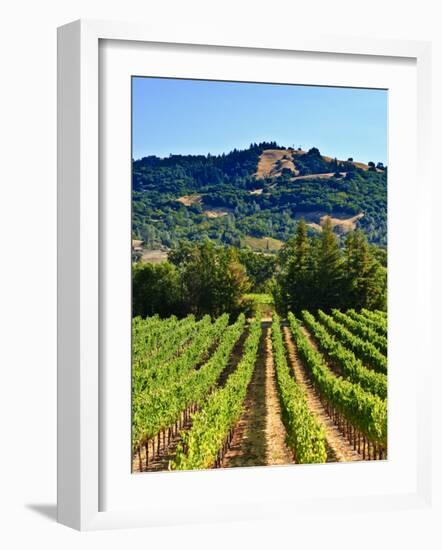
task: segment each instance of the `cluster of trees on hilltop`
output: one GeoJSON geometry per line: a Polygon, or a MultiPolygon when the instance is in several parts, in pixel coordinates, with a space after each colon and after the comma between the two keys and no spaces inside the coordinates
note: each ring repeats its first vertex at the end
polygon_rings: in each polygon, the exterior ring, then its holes
{"type": "Polygon", "coordinates": [[[363,171],[350,161],[343,162],[324,158],[315,147],[303,155],[297,156],[295,161],[302,175],[328,172],[336,174],[330,179],[305,179],[291,180],[293,174],[285,169],[280,177],[257,180],[255,174],[260,153],[266,149],[285,149],[274,142],[250,144],[249,149],[242,151],[237,150],[221,155],[175,155],[162,159],[152,156],[133,162],[133,237],[143,240],[150,249],[162,246],[173,248],[181,241],[201,242],[210,239],[220,244],[238,246],[246,235],[254,237],[271,237],[285,241],[292,235],[296,227],[296,219],[305,212],[318,211],[344,217],[364,212],[360,225],[370,242],[385,246],[387,237],[386,211],[387,201],[387,174],[385,169],[378,172],[373,164],[368,171],[363,171]],[[176,201],[178,197],[192,194],[201,194],[201,201],[188,207],[176,201]],[[208,219],[203,211],[222,207],[228,214],[222,218],[208,219]],[[262,189],[261,194],[250,194],[256,188],[262,189]]]}
{"type": "MultiPolygon", "coordinates": [[[[134,191],[147,190],[154,184],[156,191],[166,182],[172,174],[178,178],[180,192],[185,193],[192,190],[197,191],[208,184],[231,183],[253,175],[256,171],[259,157],[262,152],[267,149],[284,149],[273,142],[262,142],[258,144],[252,142],[248,149],[242,150],[235,149],[227,154],[213,155],[171,155],[165,158],[159,158],[155,156],[148,156],[133,162],[133,187],[134,191]]],[[[170,190],[167,187],[164,191],[170,190]]]]}
{"type": "Polygon", "coordinates": [[[209,241],[195,244],[184,243],[170,252],[168,261],[160,264],[135,264],[133,270],[133,315],[147,316],[157,314],[164,317],[174,314],[182,317],[192,312],[198,316],[209,314],[215,317],[225,312],[236,315],[243,311],[248,312],[250,305],[245,298],[246,292],[266,290],[272,292],[277,310],[284,315],[289,311],[299,312],[303,309],[315,310],[319,308],[327,311],[333,308],[355,308],[386,309],[387,273],[381,259],[360,230],[350,233],[346,236],[345,247],[340,247],[330,223],[326,222],[320,235],[309,237],[305,223],[302,219],[297,226],[296,235],[274,256],[228,247],[218,246],[209,241]]]}

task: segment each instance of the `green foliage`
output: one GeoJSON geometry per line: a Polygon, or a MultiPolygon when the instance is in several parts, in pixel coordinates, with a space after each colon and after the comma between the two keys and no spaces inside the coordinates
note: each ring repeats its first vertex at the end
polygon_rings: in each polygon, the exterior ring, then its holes
{"type": "Polygon", "coordinates": [[[363,361],[365,365],[369,366],[378,372],[386,374],[387,372],[387,358],[371,343],[356,336],[341,324],[337,322],[331,317],[319,309],[318,313],[319,321],[338,338],[344,345],[350,349],[363,361]]]}
{"type": "Polygon", "coordinates": [[[251,288],[244,268],[239,260],[237,251],[233,248],[224,248],[216,247],[212,242],[206,242],[201,245],[193,247],[188,257],[180,265],[180,272],[184,298],[190,311],[198,315],[209,314],[216,317],[224,312],[236,314],[240,312],[242,296],[251,288]]]}
{"type": "Polygon", "coordinates": [[[344,376],[354,383],[359,385],[365,390],[383,399],[387,399],[387,379],[386,375],[365,368],[361,362],[352,351],[348,349],[332,336],[324,326],[317,322],[312,314],[303,310],[302,315],[304,323],[313,335],[316,342],[321,350],[335,366],[342,370],[344,376]]]}
{"type": "Polygon", "coordinates": [[[333,318],[344,325],[349,331],[372,344],[383,354],[386,355],[388,348],[388,342],[386,337],[379,334],[371,328],[363,321],[358,321],[338,310],[333,310],[333,318]]]}
{"type": "Polygon", "coordinates": [[[202,361],[211,348],[218,340],[228,324],[229,316],[225,314],[217,319],[213,326],[208,315],[198,323],[194,324],[193,330],[189,330],[189,339],[179,339],[177,343],[174,334],[164,326],[165,337],[169,339],[163,343],[163,350],[167,357],[156,358],[145,357],[138,361],[133,363],[133,390],[138,396],[147,389],[151,394],[155,391],[174,381],[179,381],[195,365],[202,361]],[[166,350],[172,348],[174,357],[170,357],[166,350]]]}
{"type": "Polygon", "coordinates": [[[345,273],[347,284],[346,293],[348,297],[348,304],[357,309],[366,308],[371,309],[386,308],[387,296],[387,277],[386,268],[382,266],[374,249],[367,244],[364,234],[359,230],[348,234],[345,245],[345,273]]]}
{"type": "Polygon", "coordinates": [[[386,312],[382,311],[370,311],[363,308],[360,313],[358,313],[352,309],[347,311],[347,315],[363,324],[369,328],[375,331],[383,337],[387,338],[388,327],[387,322],[386,312]]]}
{"type": "Polygon", "coordinates": [[[283,412],[283,418],[287,433],[287,443],[295,454],[297,463],[326,463],[327,456],[325,442],[325,433],[323,427],[309,409],[305,393],[295,381],[288,366],[280,326],[280,318],[275,314],[272,324],[272,332],[273,354],[275,365],[277,381],[283,412]]]}
{"type": "Polygon", "coordinates": [[[339,246],[338,238],[332,231],[330,220],[325,221],[321,235],[308,237],[306,222],[300,219],[295,237],[289,240],[278,254],[278,262],[279,270],[272,290],[278,311],[284,314],[289,311],[300,312],[304,309],[314,311],[320,308],[328,312],[333,308],[345,309],[352,308],[386,308],[387,276],[386,269],[382,267],[373,252],[373,247],[369,246],[362,232],[358,231],[348,234],[343,248],[339,246]]]}
{"type": "Polygon", "coordinates": [[[329,369],[320,353],[314,350],[301,330],[299,323],[292,313],[289,313],[288,318],[292,332],[300,357],[308,371],[317,389],[324,400],[343,415],[350,423],[370,440],[381,445],[386,449],[387,443],[387,406],[385,400],[362,389],[359,385],[335,376],[329,369]]]}
{"type": "Polygon", "coordinates": [[[229,376],[225,386],[212,393],[199,411],[192,416],[192,428],[183,437],[183,443],[179,445],[171,468],[179,470],[187,470],[211,468],[214,464],[217,457],[231,430],[239,419],[243,410],[243,405],[246,394],[253,372],[262,331],[260,319],[256,319],[251,325],[249,334],[244,345],[242,357],[234,373],[229,376]]]}
{"type": "Polygon", "coordinates": [[[244,310],[243,295],[250,290],[250,284],[245,269],[239,260],[238,251],[232,247],[220,247],[209,241],[198,244],[184,244],[169,255],[171,260],[160,264],[133,264],[133,313],[142,317],[157,314],[163,317],[173,314],[181,316],[192,313],[199,317],[208,314],[215,317],[227,312],[235,316],[244,310]]]}
{"type": "Polygon", "coordinates": [[[244,316],[240,315],[234,325],[226,327],[227,315],[216,321],[213,326],[205,326],[182,355],[178,356],[175,364],[164,363],[156,369],[156,376],[147,375],[142,366],[133,372],[132,427],[132,446],[134,451],[164,429],[170,427],[181,418],[182,413],[192,405],[198,405],[202,403],[226,366],[232,349],[244,330],[245,320],[244,316]],[[218,342],[217,348],[207,361],[200,368],[196,368],[206,355],[212,346],[218,342]],[[165,370],[164,374],[160,371],[165,370]]]}
{"type": "Polygon", "coordinates": [[[272,294],[262,293],[252,293],[244,295],[244,302],[248,305],[247,309],[250,317],[257,317],[261,318],[266,317],[271,317],[274,311],[274,302],[272,294]]]}
{"type": "Polygon", "coordinates": [[[280,293],[278,293],[276,301],[279,305],[279,309],[292,309],[295,303],[300,310],[309,306],[311,302],[313,289],[314,257],[312,251],[312,246],[307,234],[307,226],[304,220],[300,220],[298,224],[295,237],[289,240],[285,246],[281,251],[278,259],[282,269],[279,279],[281,287],[280,293]]]}
{"type": "Polygon", "coordinates": [[[196,324],[193,314],[179,321],[173,316],[163,321],[157,316],[151,317],[145,320],[140,317],[135,317],[132,322],[132,365],[135,370],[140,363],[144,363],[147,368],[151,368],[171,358],[193,335],[195,331],[205,324],[210,323],[210,318],[206,317],[196,324]]]}
{"type": "Polygon", "coordinates": [[[181,301],[180,278],[178,270],[172,264],[167,263],[155,264],[138,263],[133,265],[132,278],[133,315],[144,317],[151,316],[157,314],[162,317],[167,317],[173,314],[178,314],[182,312],[181,301]]]}
{"type": "Polygon", "coordinates": [[[290,172],[286,171],[279,177],[257,180],[255,175],[260,153],[266,149],[283,149],[274,142],[252,144],[248,149],[221,155],[173,155],[162,159],[151,156],[133,162],[133,208],[132,229],[133,235],[145,241],[146,247],[155,248],[162,246],[171,248],[181,240],[196,241],[210,239],[220,244],[239,246],[244,236],[269,237],[286,241],[293,233],[300,215],[319,211],[348,217],[364,211],[364,216],[359,223],[369,241],[385,247],[387,240],[386,212],[387,208],[387,171],[365,171],[358,168],[352,163],[325,159],[315,147],[303,155],[297,155],[295,162],[302,175],[334,173],[333,177],[327,179],[313,178],[292,180],[290,172]],[[186,206],[177,201],[182,195],[201,195],[201,203],[186,206]],[[227,216],[209,220],[203,211],[221,207],[228,212],[227,216]],[[264,190],[258,195],[249,192],[258,188],[264,190]]]}
{"type": "Polygon", "coordinates": [[[276,268],[276,257],[273,255],[256,252],[248,249],[241,249],[238,253],[238,259],[244,267],[251,284],[251,288],[254,293],[257,293],[265,291],[267,283],[274,273],[276,268]]]}
{"type": "Polygon", "coordinates": [[[336,159],[330,162],[324,159],[317,148],[313,147],[304,155],[296,157],[296,165],[301,175],[317,174],[322,173],[334,172],[338,170],[338,165],[336,159]]]}
{"type": "Polygon", "coordinates": [[[317,301],[318,307],[327,308],[332,304],[341,304],[344,298],[342,291],[344,284],[344,279],[342,260],[342,254],[339,248],[337,237],[333,232],[331,222],[329,218],[327,218],[323,227],[318,248],[316,266],[315,289],[317,293],[317,301]]]}

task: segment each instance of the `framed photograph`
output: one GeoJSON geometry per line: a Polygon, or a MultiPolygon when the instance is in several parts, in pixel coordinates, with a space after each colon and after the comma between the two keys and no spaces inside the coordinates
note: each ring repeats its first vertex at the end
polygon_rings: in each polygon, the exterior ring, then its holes
{"type": "Polygon", "coordinates": [[[58,521],[79,530],[287,516],[319,512],[332,506],[339,513],[427,506],[431,496],[429,409],[431,354],[428,344],[431,296],[428,238],[430,184],[428,171],[430,44],[347,38],[292,38],[273,44],[230,36],[207,42],[205,37],[161,36],[142,26],[79,20],[59,29],[58,88],[59,273],[58,440],[58,521]]]}

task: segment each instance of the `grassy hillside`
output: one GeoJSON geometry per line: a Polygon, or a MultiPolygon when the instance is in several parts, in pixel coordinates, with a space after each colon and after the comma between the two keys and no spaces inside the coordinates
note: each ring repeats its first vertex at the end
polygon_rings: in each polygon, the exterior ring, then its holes
{"type": "Polygon", "coordinates": [[[305,218],[312,232],[319,232],[326,217],[331,217],[336,233],[341,234],[360,226],[371,243],[385,246],[387,238],[386,214],[387,204],[387,170],[359,162],[339,160],[324,156],[315,148],[305,151],[284,148],[273,142],[250,145],[249,149],[216,156],[174,155],[163,159],[151,156],[133,162],[133,237],[142,240],[148,248],[172,247],[180,240],[198,241],[208,238],[219,243],[263,249],[279,241],[284,242],[293,235],[298,219],[305,218]]]}

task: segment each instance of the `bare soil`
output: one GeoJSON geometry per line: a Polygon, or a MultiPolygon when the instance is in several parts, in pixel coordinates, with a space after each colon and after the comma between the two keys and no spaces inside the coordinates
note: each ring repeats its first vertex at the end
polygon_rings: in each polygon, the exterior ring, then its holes
{"type": "Polygon", "coordinates": [[[209,210],[204,210],[204,215],[211,219],[214,219],[226,216],[229,214],[229,210],[219,209],[211,209],[209,210]]]}
{"type": "Polygon", "coordinates": [[[185,195],[176,199],[176,201],[181,203],[186,206],[191,206],[194,204],[198,204],[202,202],[202,195],[196,194],[192,195],[185,195]]]}
{"type": "Polygon", "coordinates": [[[361,219],[364,215],[364,213],[360,213],[350,218],[341,218],[331,217],[328,215],[324,215],[320,216],[319,223],[313,222],[307,223],[308,226],[313,228],[318,231],[322,231],[322,227],[329,218],[332,228],[337,230],[337,232],[344,234],[356,229],[356,225],[357,221],[361,219]]]}
{"type": "Polygon", "coordinates": [[[272,356],[269,323],[263,323],[263,332],[258,353],[258,357],[253,376],[246,397],[243,414],[235,428],[232,443],[223,460],[222,468],[251,466],[259,466],[294,463],[293,455],[285,444],[286,433],[281,418],[281,414],[277,390],[272,356]]]}
{"type": "Polygon", "coordinates": [[[276,375],[272,351],[271,330],[269,327],[265,336],[266,354],[266,399],[267,409],[266,428],[267,450],[267,465],[287,464],[294,463],[294,457],[286,443],[286,431],[283,424],[281,408],[277,386],[276,375]]]}
{"type": "Polygon", "coordinates": [[[305,391],[309,408],[321,423],[325,431],[327,447],[327,462],[345,462],[362,460],[362,457],[353,448],[340,432],[327,413],[318,396],[313,385],[310,380],[304,367],[298,357],[295,346],[291,336],[289,328],[286,325],[283,330],[287,351],[288,358],[293,370],[296,381],[305,391]]]}
{"type": "MultiPolygon", "coordinates": [[[[330,172],[332,173],[325,173],[309,174],[296,176],[291,178],[290,181],[302,180],[307,179],[328,179],[334,176],[335,172],[330,172]]],[[[345,177],[346,173],[347,172],[339,172],[345,177]]]]}
{"type": "Polygon", "coordinates": [[[236,343],[230,355],[228,363],[223,371],[220,376],[217,382],[217,387],[220,388],[224,386],[229,376],[235,371],[238,364],[242,357],[243,353],[244,343],[249,333],[248,327],[246,328],[236,343]]]}
{"type": "Polygon", "coordinates": [[[330,219],[332,228],[338,227],[342,232],[348,232],[356,229],[356,222],[363,217],[364,217],[364,213],[360,213],[350,218],[339,218],[331,217],[326,215],[326,216],[321,217],[321,225],[323,225],[327,219],[330,219]]]}

